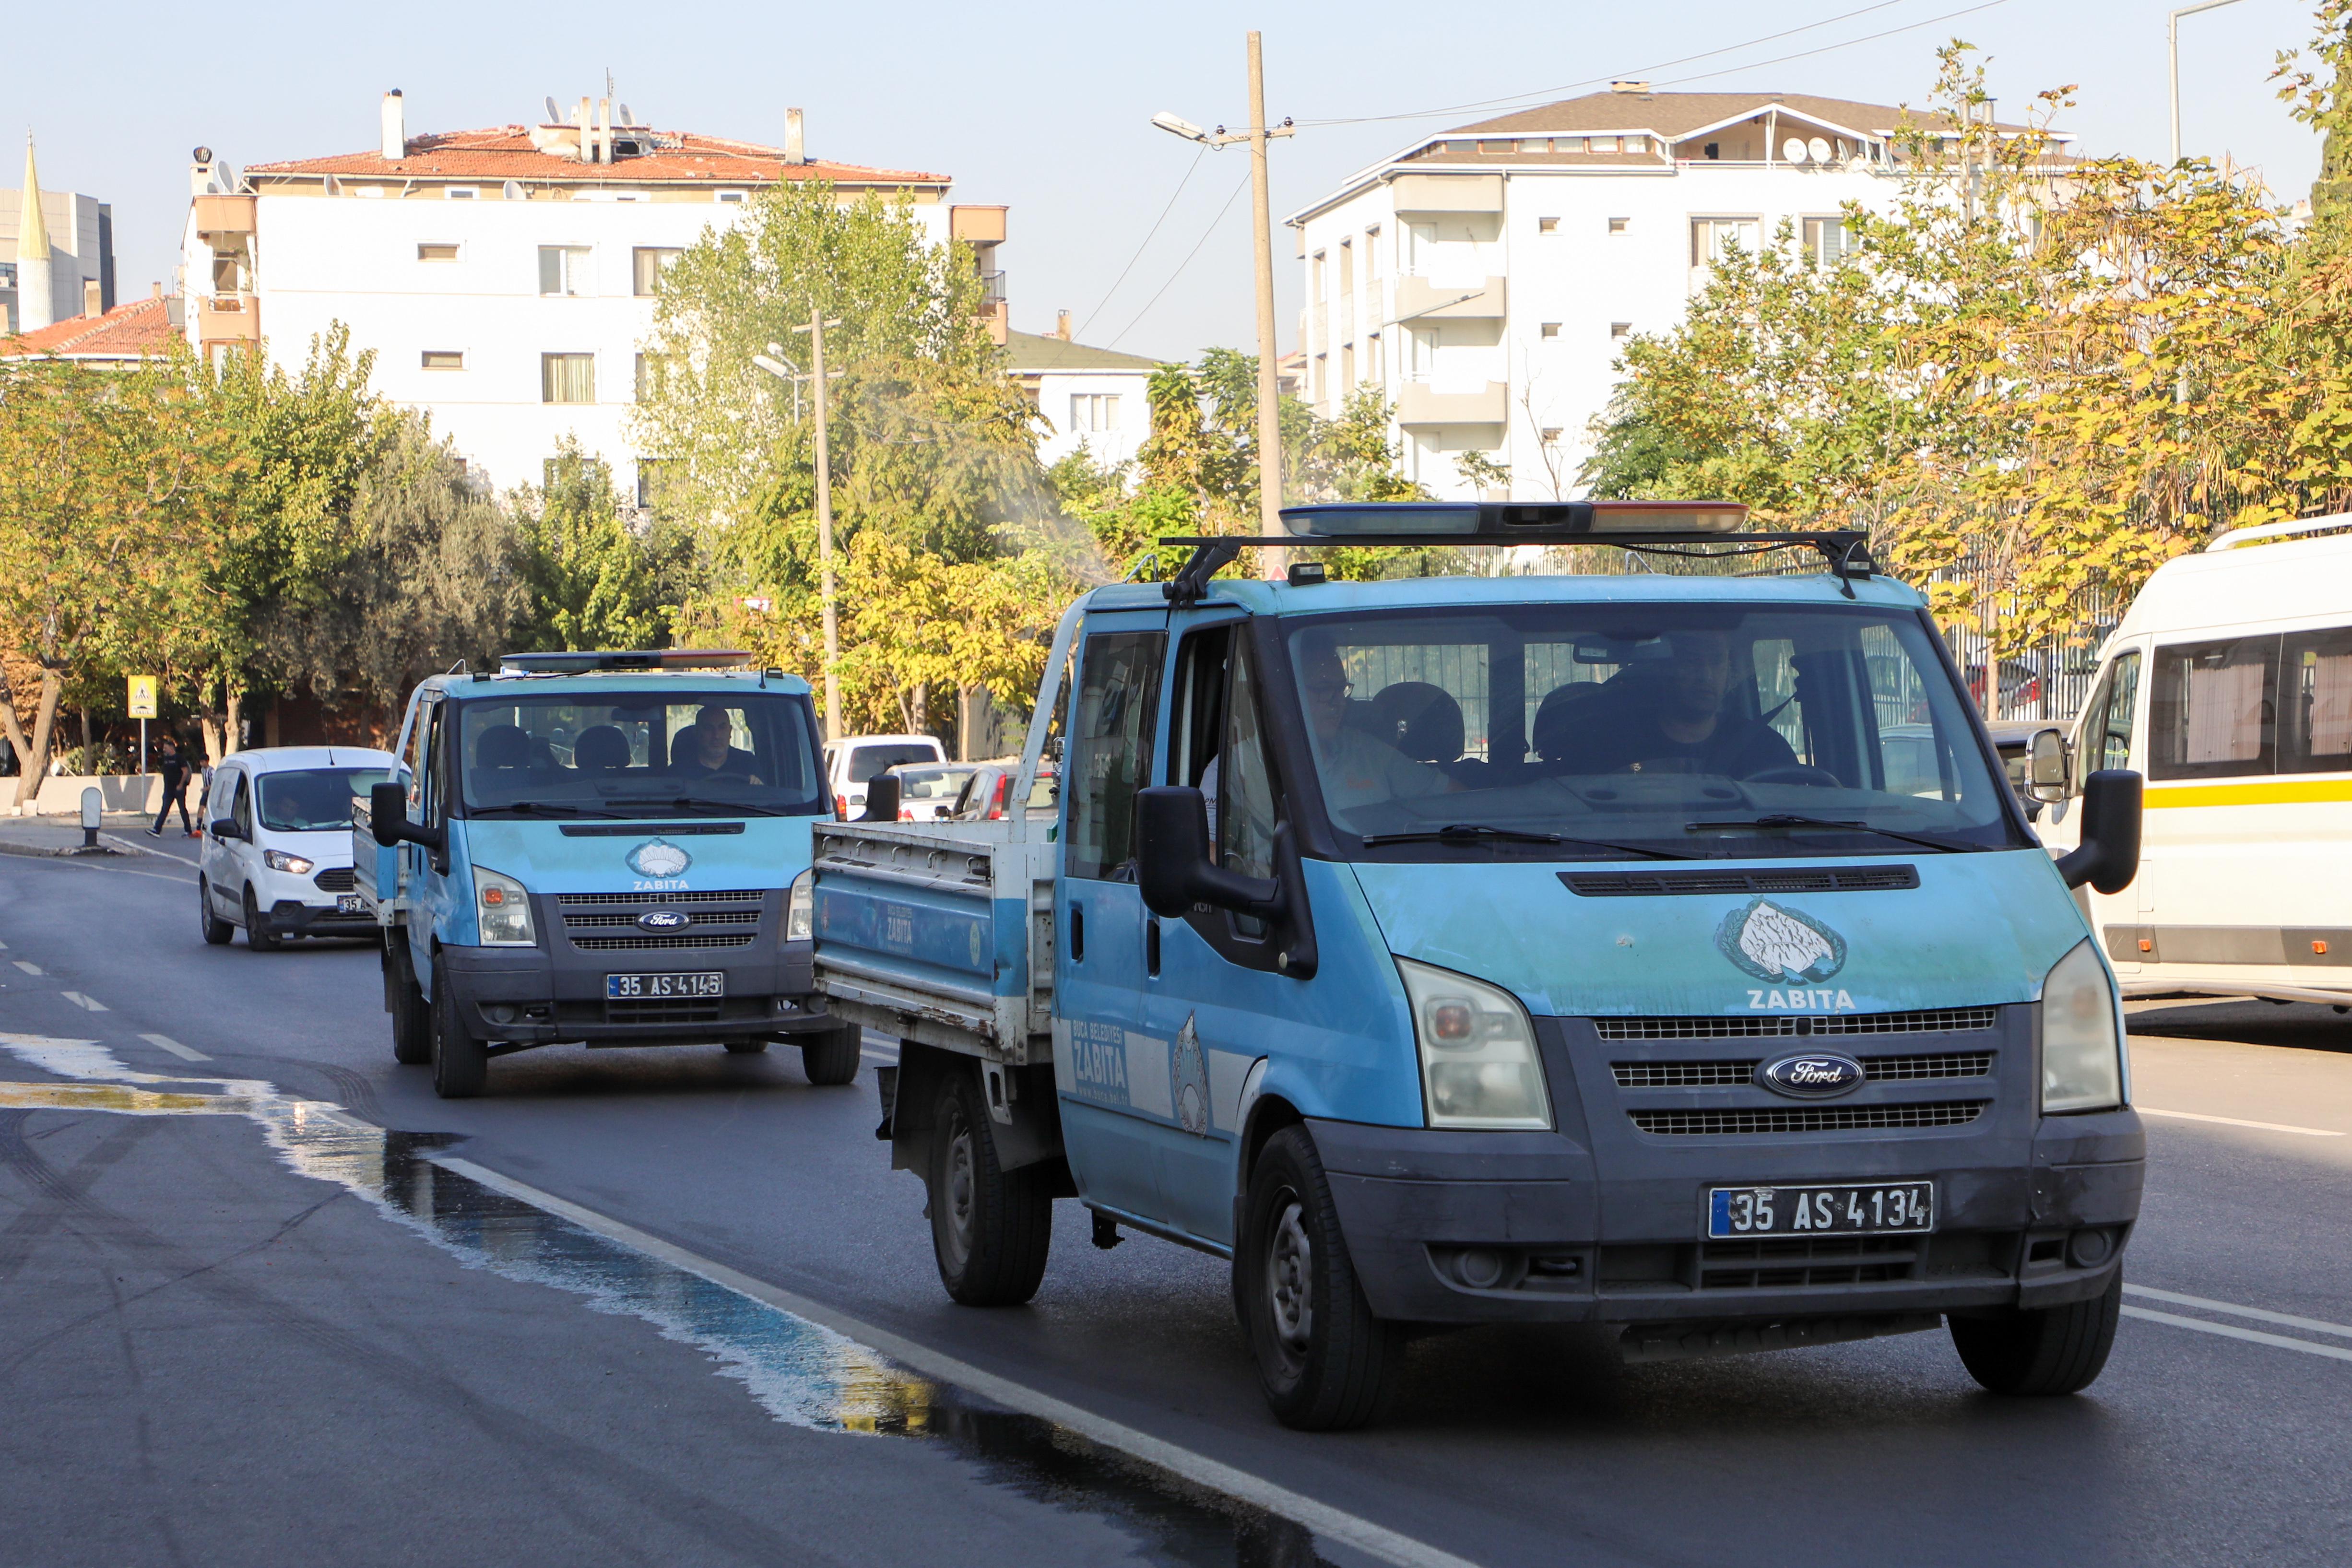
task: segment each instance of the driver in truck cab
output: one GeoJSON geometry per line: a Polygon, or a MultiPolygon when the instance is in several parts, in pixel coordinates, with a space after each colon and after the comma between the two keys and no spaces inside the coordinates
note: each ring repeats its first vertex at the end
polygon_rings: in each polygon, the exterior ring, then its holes
{"type": "Polygon", "coordinates": [[[1664,657],[1628,664],[1608,682],[1565,684],[1549,694],[1534,722],[1533,743],[1552,771],[1580,774],[1671,771],[1743,779],[1800,764],[1788,741],[1768,724],[1728,708],[1734,672],[1731,637],[1726,630],[1697,627],[1675,631],[1652,643],[1664,657]]]}

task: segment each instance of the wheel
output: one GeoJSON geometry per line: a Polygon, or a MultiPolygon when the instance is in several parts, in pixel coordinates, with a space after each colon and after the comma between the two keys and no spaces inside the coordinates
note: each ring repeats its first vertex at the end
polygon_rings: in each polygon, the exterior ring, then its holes
{"type": "Polygon", "coordinates": [[[432,1022],[430,1007],[413,976],[411,962],[404,949],[405,936],[394,930],[385,934],[384,961],[386,971],[387,1003],[392,1020],[394,1059],[404,1065],[425,1064],[432,1060],[432,1022]],[[403,950],[394,950],[394,941],[404,944],[403,950]]]}
{"type": "Polygon", "coordinates": [[[1279,1421],[1297,1429],[1324,1431],[1360,1427],[1381,1417],[1393,1396],[1402,1350],[1396,1328],[1374,1316],[1352,1269],[1327,1178],[1307,1130],[1294,1125],[1275,1134],[1258,1156],[1245,1199],[1244,1233],[1236,1251],[1236,1284],[1265,1396],[1279,1421]]]}
{"type": "Polygon", "coordinates": [[[2111,1352],[2117,1327],[2122,1296],[2121,1270],[2100,1296],[2063,1306],[2038,1310],[2011,1309],[1988,1317],[1950,1317],[1949,1329],[1957,1351],[1970,1375],[1990,1392],[2015,1396],[2053,1396],[2077,1393],[2097,1379],[2111,1352]]]}
{"type": "Polygon", "coordinates": [[[199,908],[200,928],[204,941],[208,945],[219,946],[230,944],[236,927],[218,916],[211,903],[212,894],[206,879],[199,875],[199,908]]]}
{"type": "Polygon", "coordinates": [[[860,1067],[862,1050],[862,1029],[850,1023],[807,1037],[801,1045],[804,1075],[813,1085],[839,1085],[853,1082],[860,1067]]]}
{"type": "Polygon", "coordinates": [[[942,1087],[934,1112],[929,1181],[929,1208],[936,1259],[942,1281],[952,1300],[969,1306],[1013,1305],[1028,1301],[1042,1281],[1051,1239],[1051,1195],[1039,1166],[1004,1173],[1000,1167],[975,1073],[958,1070],[942,1087]]]}
{"type": "Polygon", "coordinates": [[[762,1039],[731,1040],[723,1042],[725,1051],[732,1054],[760,1054],[767,1050],[768,1042],[762,1039]]]}
{"type": "Polygon", "coordinates": [[[434,962],[434,988],[430,1004],[430,1057],[435,1092],[441,1098],[463,1098],[479,1095],[486,1082],[488,1059],[485,1041],[475,1039],[466,1030],[457,1012],[454,990],[444,961],[436,956],[434,962]]]}
{"type": "Polygon", "coordinates": [[[254,951],[273,951],[280,946],[280,939],[267,930],[267,918],[260,912],[249,883],[242,894],[242,913],[247,946],[254,951]]]}

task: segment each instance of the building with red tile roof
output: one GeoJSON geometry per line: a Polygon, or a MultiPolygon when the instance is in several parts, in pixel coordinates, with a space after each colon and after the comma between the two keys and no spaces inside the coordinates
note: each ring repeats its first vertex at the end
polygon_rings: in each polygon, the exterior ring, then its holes
{"type": "Polygon", "coordinates": [[[18,336],[0,338],[0,361],[56,358],[100,368],[124,368],[166,355],[181,331],[175,300],[158,295],[119,306],[100,314],[77,316],[18,336]]]}

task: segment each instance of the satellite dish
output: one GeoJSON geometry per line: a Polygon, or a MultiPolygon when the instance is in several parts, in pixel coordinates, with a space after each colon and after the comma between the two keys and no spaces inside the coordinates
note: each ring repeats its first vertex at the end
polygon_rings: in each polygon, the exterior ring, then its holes
{"type": "Polygon", "coordinates": [[[1790,163],[1801,164],[1807,162],[1811,155],[1805,140],[1800,137],[1791,136],[1784,142],[1782,151],[1785,160],[1790,163]]]}
{"type": "Polygon", "coordinates": [[[551,94],[543,99],[547,116],[547,123],[553,124],[562,122],[562,116],[551,94]]]}
{"type": "Polygon", "coordinates": [[[1809,140],[1806,146],[1813,161],[1826,163],[1831,161],[1833,151],[1830,142],[1824,138],[1815,137],[1809,140]]]}
{"type": "Polygon", "coordinates": [[[635,122],[628,106],[625,103],[619,106],[619,122],[625,126],[634,127],[635,122]]]}

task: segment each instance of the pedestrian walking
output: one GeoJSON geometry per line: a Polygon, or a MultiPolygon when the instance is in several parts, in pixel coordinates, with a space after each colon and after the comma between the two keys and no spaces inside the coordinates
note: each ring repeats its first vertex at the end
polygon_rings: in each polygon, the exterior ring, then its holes
{"type": "Polygon", "coordinates": [[[176,740],[167,734],[159,742],[160,756],[158,764],[163,782],[163,801],[154,823],[148,831],[149,836],[161,837],[163,826],[173,807],[177,804],[186,837],[196,836],[184,795],[189,781],[189,767],[180,755],[176,740]]]}

